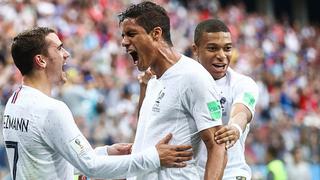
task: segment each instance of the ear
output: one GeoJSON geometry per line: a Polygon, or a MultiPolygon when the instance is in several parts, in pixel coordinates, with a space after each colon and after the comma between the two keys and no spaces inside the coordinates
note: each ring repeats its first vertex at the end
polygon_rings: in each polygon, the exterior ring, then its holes
{"type": "Polygon", "coordinates": [[[37,67],[44,68],[46,67],[46,61],[42,55],[38,55],[34,56],[34,62],[37,67]]]}
{"type": "Polygon", "coordinates": [[[162,35],[162,28],[158,27],[156,27],[151,31],[151,35],[154,41],[155,39],[157,41],[161,39],[162,35]]]}
{"type": "Polygon", "coordinates": [[[199,61],[198,58],[199,60],[198,55],[198,48],[193,42],[192,47],[193,57],[198,61],[199,61]]]}

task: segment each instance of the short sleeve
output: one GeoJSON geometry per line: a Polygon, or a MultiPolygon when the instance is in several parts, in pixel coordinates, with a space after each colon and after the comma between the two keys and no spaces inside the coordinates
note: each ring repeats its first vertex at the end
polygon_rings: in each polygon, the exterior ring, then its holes
{"type": "Polygon", "coordinates": [[[243,104],[251,111],[252,115],[252,117],[254,116],[255,108],[256,105],[258,100],[259,92],[257,84],[250,78],[248,77],[246,78],[244,78],[234,85],[234,96],[235,96],[233,104],[239,103],[243,104]]]}
{"type": "Polygon", "coordinates": [[[221,106],[219,100],[218,92],[215,88],[217,87],[214,80],[212,78],[208,73],[195,73],[189,76],[186,76],[187,80],[185,84],[182,85],[182,89],[184,89],[183,93],[181,94],[183,103],[191,115],[194,119],[196,123],[198,130],[199,131],[223,124],[222,123],[222,113],[221,106]]]}

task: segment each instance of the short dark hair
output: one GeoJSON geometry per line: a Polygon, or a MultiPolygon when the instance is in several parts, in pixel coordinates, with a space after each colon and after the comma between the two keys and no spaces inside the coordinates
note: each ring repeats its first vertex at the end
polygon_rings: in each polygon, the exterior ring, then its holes
{"type": "Polygon", "coordinates": [[[278,154],[280,149],[277,147],[273,145],[269,145],[267,149],[267,153],[272,157],[274,158],[278,158],[278,154]]]}
{"type": "Polygon", "coordinates": [[[194,43],[198,46],[200,42],[202,33],[207,32],[205,33],[216,32],[230,32],[229,28],[225,25],[225,23],[218,19],[209,19],[204,21],[203,21],[198,24],[195,30],[194,35],[194,43]]]}
{"type": "Polygon", "coordinates": [[[162,29],[163,35],[163,39],[171,46],[173,46],[171,39],[170,32],[170,19],[165,9],[159,5],[149,1],[145,1],[138,4],[134,4],[129,7],[124,11],[118,15],[119,19],[119,23],[123,22],[124,20],[128,18],[132,18],[136,19],[136,22],[145,29],[147,33],[150,33],[155,27],[159,27],[162,29]]]}
{"type": "Polygon", "coordinates": [[[14,38],[11,47],[11,53],[15,64],[20,71],[22,75],[27,75],[31,73],[33,69],[33,59],[35,55],[40,54],[47,55],[48,44],[46,42],[45,38],[48,34],[56,32],[52,29],[45,27],[37,27],[20,33],[15,37],[14,38]]]}

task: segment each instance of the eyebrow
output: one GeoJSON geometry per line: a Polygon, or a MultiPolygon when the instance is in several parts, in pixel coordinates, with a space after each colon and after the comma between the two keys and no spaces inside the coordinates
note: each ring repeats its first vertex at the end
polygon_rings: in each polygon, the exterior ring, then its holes
{"type": "MultiPolygon", "coordinates": [[[[207,46],[211,45],[220,46],[219,44],[215,43],[208,43],[207,46]]],[[[227,43],[222,46],[225,46],[232,45],[232,43],[227,43]]]]}
{"type": "Polygon", "coordinates": [[[62,43],[56,48],[59,49],[63,47],[63,43],[62,43]]]}
{"type": "Polygon", "coordinates": [[[127,34],[131,33],[135,31],[134,29],[127,29],[125,32],[124,30],[122,34],[127,34]]]}

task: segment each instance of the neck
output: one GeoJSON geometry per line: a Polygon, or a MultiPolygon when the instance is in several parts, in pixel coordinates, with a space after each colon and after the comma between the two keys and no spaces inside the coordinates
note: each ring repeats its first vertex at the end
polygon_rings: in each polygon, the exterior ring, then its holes
{"type": "Polygon", "coordinates": [[[31,75],[24,76],[23,79],[23,83],[24,85],[29,86],[38,90],[49,96],[51,96],[51,87],[52,87],[51,83],[49,83],[48,79],[42,74],[40,73],[42,72],[36,73],[36,72],[31,75]]]}
{"type": "Polygon", "coordinates": [[[172,49],[172,47],[166,46],[158,48],[159,58],[155,61],[156,63],[151,68],[155,73],[158,79],[159,78],[164,74],[164,72],[167,70],[177,62],[181,58],[181,54],[172,49]]]}

